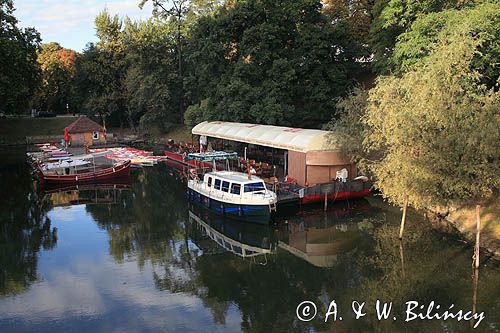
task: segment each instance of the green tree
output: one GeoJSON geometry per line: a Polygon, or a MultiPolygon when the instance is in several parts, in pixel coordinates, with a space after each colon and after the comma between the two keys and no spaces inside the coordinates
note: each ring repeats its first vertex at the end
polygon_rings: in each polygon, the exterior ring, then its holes
{"type": "Polygon", "coordinates": [[[321,11],[321,3],[317,1],[307,1],[285,2],[252,0],[236,3],[232,6],[220,7],[214,16],[201,17],[191,31],[188,57],[190,72],[185,81],[192,105],[208,98],[207,119],[215,119],[287,125],[314,126],[330,118],[334,110],[335,98],[343,94],[350,85],[350,71],[356,67],[354,43],[347,33],[345,22],[333,26],[321,11]]]}
{"type": "Polygon", "coordinates": [[[77,57],[76,64],[77,73],[75,79],[75,83],[77,88],[83,96],[80,101],[84,112],[95,114],[96,113],[102,118],[108,116],[113,125],[121,125],[127,120],[126,115],[126,107],[123,84],[126,73],[126,63],[125,59],[126,51],[126,43],[123,39],[122,28],[123,23],[117,15],[111,16],[107,11],[103,11],[95,18],[96,30],[96,34],[100,40],[95,44],[88,44],[82,55],[77,57]]]}
{"type": "Polygon", "coordinates": [[[365,142],[365,148],[384,152],[380,159],[373,161],[371,168],[377,178],[377,185],[391,202],[402,205],[406,196],[410,204],[416,207],[444,206],[471,201],[477,201],[492,194],[500,186],[500,147],[498,143],[500,139],[500,94],[498,90],[489,89],[481,83],[484,75],[472,66],[489,34],[476,33],[475,27],[470,25],[468,20],[462,20],[451,32],[438,41],[427,57],[418,62],[411,70],[399,77],[392,76],[379,79],[377,86],[370,93],[365,122],[369,127],[369,134],[365,142]]]}
{"type": "Polygon", "coordinates": [[[374,69],[380,73],[388,73],[391,69],[390,59],[399,35],[408,30],[416,19],[430,13],[437,12],[450,8],[454,8],[463,6],[463,2],[456,0],[376,0],[373,6],[372,13],[373,18],[370,30],[370,36],[369,38],[372,51],[374,55],[373,64],[374,69]]]}
{"type": "Polygon", "coordinates": [[[17,19],[13,14],[15,10],[12,0],[0,0],[0,110],[10,113],[18,113],[23,111],[30,106],[30,104],[40,83],[40,70],[38,65],[36,52],[41,41],[39,33],[33,28],[19,28],[17,19]]]}
{"type": "Polygon", "coordinates": [[[62,48],[58,43],[50,43],[42,45],[38,55],[38,60],[42,73],[42,85],[37,97],[37,109],[53,111],[60,113],[66,112],[67,108],[66,105],[72,102],[74,93],[73,86],[73,81],[75,73],[75,66],[76,52],[72,50],[62,48]]]}
{"type": "Polygon", "coordinates": [[[155,123],[163,130],[166,122],[175,123],[182,123],[177,107],[182,99],[182,91],[176,73],[175,37],[174,28],[171,23],[153,19],[143,22],[136,22],[126,21],[124,34],[127,41],[127,70],[124,83],[127,107],[127,115],[132,126],[140,122],[143,128],[155,123]]]}
{"type": "Polygon", "coordinates": [[[399,36],[391,61],[398,72],[404,72],[423,59],[435,48],[437,43],[448,38],[454,34],[457,27],[467,25],[470,30],[468,34],[473,36],[480,35],[481,42],[471,62],[472,69],[481,73],[483,82],[489,87],[500,86],[499,75],[500,44],[498,40],[500,35],[500,3],[484,3],[473,8],[460,10],[452,9],[427,15],[417,19],[407,32],[399,36]]]}
{"type": "Polygon", "coordinates": [[[360,52],[360,56],[369,57],[369,51],[368,46],[370,29],[372,18],[371,12],[374,4],[374,0],[358,0],[354,1],[350,0],[323,0],[323,11],[330,19],[333,24],[337,24],[340,22],[346,22],[348,32],[357,43],[359,48],[365,52],[360,52]]]}

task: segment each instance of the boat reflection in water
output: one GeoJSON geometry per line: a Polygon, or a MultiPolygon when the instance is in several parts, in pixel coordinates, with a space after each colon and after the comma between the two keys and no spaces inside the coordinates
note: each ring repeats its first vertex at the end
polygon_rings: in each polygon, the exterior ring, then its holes
{"type": "Polygon", "coordinates": [[[276,254],[276,251],[284,250],[306,261],[313,266],[326,268],[334,266],[339,256],[347,255],[365,242],[365,234],[374,228],[372,222],[368,220],[366,212],[372,209],[368,201],[361,199],[353,202],[340,202],[332,206],[325,212],[321,209],[301,211],[292,216],[280,218],[276,227],[245,223],[240,221],[232,220],[209,211],[198,205],[190,205],[189,217],[191,222],[198,227],[199,234],[193,237],[198,247],[206,253],[217,253],[225,251],[229,251],[243,258],[248,258],[270,254],[276,254]]]}
{"type": "Polygon", "coordinates": [[[300,258],[317,267],[331,267],[335,265],[339,256],[347,254],[356,249],[365,238],[363,235],[367,230],[373,229],[372,223],[366,219],[366,211],[371,209],[370,204],[364,198],[349,202],[338,202],[328,208],[327,212],[323,212],[322,209],[317,209],[302,211],[290,218],[284,221],[288,226],[280,230],[279,235],[278,247],[289,252],[295,256],[300,258]]]}
{"type": "Polygon", "coordinates": [[[43,186],[39,189],[42,194],[42,199],[50,202],[55,207],[76,205],[103,204],[112,204],[116,203],[119,192],[126,190],[130,190],[131,186],[131,177],[124,177],[107,181],[85,184],[79,184],[43,186]]]}
{"type": "Polygon", "coordinates": [[[273,229],[266,225],[252,224],[245,223],[227,218],[219,215],[197,205],[190,204],[189,209],[189,220],[196,228],[193,233],[192,238],[195,244],[207,254],[214,254],[228,251],[242,258],[261,263],[267,263],[267,255],[275,253],[276,247],[276,242],[273,229]]]}

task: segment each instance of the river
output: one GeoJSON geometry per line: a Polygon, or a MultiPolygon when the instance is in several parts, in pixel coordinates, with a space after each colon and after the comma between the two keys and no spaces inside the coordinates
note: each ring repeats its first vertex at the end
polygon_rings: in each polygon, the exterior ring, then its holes
{"type": "MultiPolygon", "coordinates": [[[[185,186],[176,172],[164,164],[149,168],[134,170],[131,179],[112,186],[88,187],[44,194],[32,180],[23,149],[0,150],[0,332],[258,332],[348,331],[353,332],[500,332],[500,264],[485,258],[476,281],[471,270],[472,248],[455,236],[433,229],[430,222],[413,211],[409,213],[404,241],[400,242],[397,237],[401,212],[376,198],[330,204],[326,213],[318,206],[279,215],[269,227],[230,221],[188,204],[185,197],[185,186]],[[407,319],[407,307],[410,300],[426,306],[433,301],[444,309],[484,312],[484,319],[473,329],[478,320],[407,319]],[[299,320],[296,309],[304,301],[313,302],[317,310],[317,316],[309,321],[299,320]],[[376,318],[376,301],[392,303],[391,314],[387,320],[376,318]],[[352,307],[364,303],[361,311],[367,314],[356,319],[352,307]],[[325,324],[326,309],[337,309],[336,317],[330,314],[325,324]]],[[[302,319],[311,312],[299,310],[302,319]]]]}

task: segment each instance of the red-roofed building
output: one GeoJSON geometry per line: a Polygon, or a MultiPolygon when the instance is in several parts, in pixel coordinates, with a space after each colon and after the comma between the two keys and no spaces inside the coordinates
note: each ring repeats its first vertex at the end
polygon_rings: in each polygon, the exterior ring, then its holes
{"type": "Polygon", "coordinates": [[[72,123],[67,127],[70,138],[70,146],[84,146],[85,144],[88,146],[106,144],[106,139],[105,130],[102,126],[85,116],[80,116],[77,120],[72,123]]]}

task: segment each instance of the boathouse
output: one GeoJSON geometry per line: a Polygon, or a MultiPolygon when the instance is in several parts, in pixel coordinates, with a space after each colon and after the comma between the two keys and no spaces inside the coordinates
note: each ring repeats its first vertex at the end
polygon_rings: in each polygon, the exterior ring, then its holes
{"type": "Polygon", "coordinates": [[[106,143],[106,135],[105,128],[92,120],[85,116],[81,116],[68,126],[67,129],[69,136],[69,142],[71,146],[81,147],[85,145],[89,146],[102,145],[106,143]]]}
{"type": "Polygon", "coordinates": [[[273,167],[278,166],[279,175],[295,179],[299,185],[311,185],[327,183],[337,178],[337,172],[346,169],[350,181],[357,176],[356,166],[341,152],[339,146],[334,142],[330,132],[316,129],[306,129],[244,123],[213,121],[211,122],[203,122],[195,126],[192,130],[192,134],[206,137],[209,143],[217,145],[217,149],[230,150],[235,150],[242,156],[248,152],[247,158],[263,159],[272,160],[273,167]]]}

